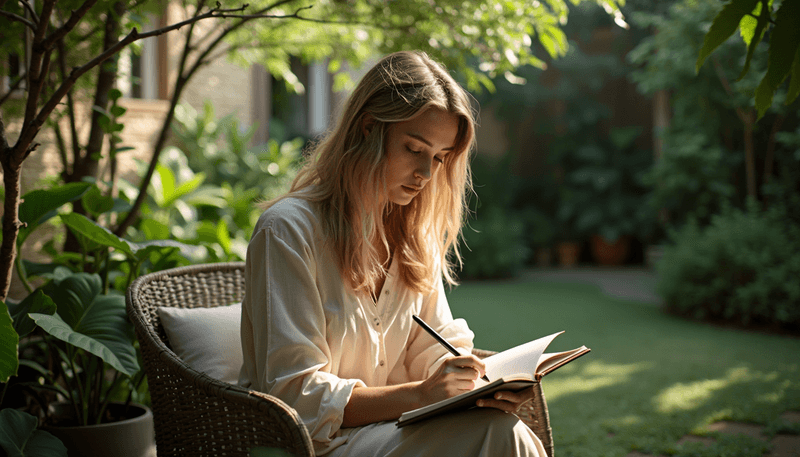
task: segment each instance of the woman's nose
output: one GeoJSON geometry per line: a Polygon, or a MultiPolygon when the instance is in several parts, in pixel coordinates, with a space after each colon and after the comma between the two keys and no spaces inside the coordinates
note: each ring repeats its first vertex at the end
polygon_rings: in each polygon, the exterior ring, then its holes
{"type": "Polygon", "coordinates": [[[415,176],[423,180],[429,180],[431,177],[432,164],[433,160],[431,159],[421,159],[418,164],[415,171],[415,176]]]}

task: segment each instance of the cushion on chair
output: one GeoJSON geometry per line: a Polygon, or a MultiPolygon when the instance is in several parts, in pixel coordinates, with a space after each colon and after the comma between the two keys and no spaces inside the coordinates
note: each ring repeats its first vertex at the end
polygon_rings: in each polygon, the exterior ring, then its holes
{"type": "Polygon", "coordinates": [[[177,356],[193,369],[202,372],[215,379],[232,384],[237,383],[240,370],[243,364],[243,358],[240,337],[241,303],[228,306],[220,306],[208,308],[190,308],[158,307],[159,318],[169,340],[170,346],[177,356]]]}

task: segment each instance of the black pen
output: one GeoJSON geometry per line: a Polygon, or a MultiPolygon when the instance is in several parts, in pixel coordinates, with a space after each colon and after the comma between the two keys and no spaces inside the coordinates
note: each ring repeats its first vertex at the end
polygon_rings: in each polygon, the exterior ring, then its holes
{"type": "MultiPolygon", "coordinates": [[[[462,354],[454,347],[418,316],[416,315],[412,315],[413,319],[425,330],[451,353],[456,356],[461,356],[462,354]]],[[[485,374],[482,378],[485,382],[490,382],[487,376],[485,374]]]]}

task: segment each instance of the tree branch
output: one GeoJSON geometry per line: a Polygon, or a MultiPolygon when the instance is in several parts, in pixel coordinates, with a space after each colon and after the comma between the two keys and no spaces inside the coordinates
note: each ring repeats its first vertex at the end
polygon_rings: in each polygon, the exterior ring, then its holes
{"type": "Polygon", "coordinates": [[[43,40],[48,28],[50,20],[56,0],[45,0],[42,5],[42,11],[39,20],[39,25],[33,39],[33,43],[34,47],[43,42],[43,40]]]}
{"type": "MultiPolygon", "coordinates": [[[[72,159],[73,164],[79,160],[80,154],[80,148],[79,139],[77,131],[77,124],[73,94],[71,89],[66,93],[67,103],[67,113],[69,122],[71,139],[72,159]]],[[[57,41],[59,70],[62,80],[67,80],[66,60],[67,59],[65,46],[63,40],[57,41]]],[[[71,171],[69,164],[69,159],[65,158],[63,169],[63,176],[65,180],[70,175],[71,171]]]]}
{"type": "Polygon", "coordinates": [[[24,0],[19,0],[19,4],[20,2],[25,8],[31,16],[34,22],[38,24],[39,18],[32,6],[26,1],[24,0]]]}
{"type": "Polygon", "coordinates": [[[97,0],[86,0],[78,9],[73,11],[67,21],[60,27],[51,33],[41,44],[46,49],[53,47],[56,42],[61,39],[69,33],[97,2],[97,0]]]}
{"type": "Polygon", "coordinates": [[[18,88],[22,81],[28,77],[26,73],[16,79],[9,87],[9,91],[0,98],[0,106],[2,106],[18,88]]]}
{"type": "MultiPolygon", "coordinates": [[[[125,217],[113,231],[116,235],[121,236],[134,222],[147,195],[147,189],[157,166],[159,157],[167,138],[174,114],[174,109],[177,105],[185,85],[198,70],[206,62],[208,57],[228,34],[250,21],[255,17],[245,18],[232,26],[224,29],[201,53],[187,71],[188,57],[193,48],[191,41],[192,35],[191,28],[184,45],[184,49],[180,59],[178,74],[167,115],[163,121],[159,135],[153,147],[153,153],[148,168],[139,186],[139,192],[130,210],[125,217]]],[[[258,13],[263,13],[280,5],[287,3],[292,0],[279,0],[279,1],[263,9],[258,13]]],[[[241,10],[248,6],[244,5],[241,10]]]]}
{"type": "Polygon", "coordinates": [[[31,21],[25,18],[15,14],[0,9],[0,16],[4,16],[8,18],[13,21],[16,21],[22,23],[33,31],[37,31],[37,25],[31,21]]]}
{"type": "MultiPolygon", "coordinates": [[[[68,77],[47,101],[34,118],[25,123],[25,127],[18,140],[18,144],[29,144],[40,130],[45,120],[58,105],[66,94],[74,85],[79,77],[116,54],[126,46],[141,39],[158,36],[208,18],[217,17],[219,13],[226,14],[243,10],[247,5],[234,9],[213,9],[208,12],[168,26],[145,33],[140,34],[136,28],[132,29],[130,33],[121,40],[82,66],[73,68],[68,77]]],[[[29,106],[35,107],[36,100],[29,96],[29,106]]]]}

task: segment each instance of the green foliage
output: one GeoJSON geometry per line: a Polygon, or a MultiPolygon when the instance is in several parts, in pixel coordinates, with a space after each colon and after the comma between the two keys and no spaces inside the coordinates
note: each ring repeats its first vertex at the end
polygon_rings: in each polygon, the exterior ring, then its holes
{"type": "Polygon", "coordinates": [[[681,131],[666,136],[664,150],[661,157],[645,175],[644,182],[653,188],[648,197],[648,203],[653,210],[662,209],[667,211],[670,216],[670,226],[679,227],[689,220],[694,219],[703,225],[708,223],[712,215],[717,213],[725,203],[731,201],[735,194],[735,188],[730,179],[736,161],[724,151],[720,145],[710,145],[708,136],[701,133],[692,133],[688,131],[681,131]]]}
{"type": "MultiPolygon", "coordinates": [[[[796,112],[780,103],[774,102],[751,132],[745,124],[747,119],[755,119],[752,97],[768,64],[768,53],[765,44],[752,48],[749,73],[740,73],[741,43],[736,37],[725,39],[708,58],[710,64],[695,68],[697,43],[703,40],[713,19],[723,6],[715,2],[676,2],[664,15],[632,14],[633,23],[657,31],[643,40],[628,55],[628,60],[638,67],[629,77],[642,93],[650,95],[660,91],[668,91],[671,108],[669,127],[658,133],[663,145],[662,154],[645,179],[652,190],[649,201],[654,210],[664,211],[667,220],[664,228],[678,227],[692,217],[701,225],[705,225],[724,203],[743,208],[745,204],[746,171],[751,171],[756,179],[756,192],[763,201],[775,202],[778,192],[781,200],[793,199],[800,176],[791,172],[792,167],[782,166],[794,152],[789,145],[777,140],[797,128],[800,122],[796,112]],[[747,141],[753,141],[753,164],[745,163],[747,141]]],[[[783,100],[787,93],[779,87],[775,100],[783,100]]]]}
{"type": "Polygon", "coordinates": [[[733,34],[738,27],[741,32],[741,36],[747,48],[747,54],[740,78],[748,72],[756,48],[769,30],[769,59],[767,69],[755,92],[755,104],[760,119],[772,105],[773,97],[780,85],[791,75],[788,94],[785,101],[787,105],[793,102],[800,93],[800,2],[789,0],[780,1],[776,7],[773,0],[731,0],[718,13],[705,37],[696,62],[696,67],[698,71],[710,54],[733,34]]]}
{"type": "Polygon", "coordinates": [[[244,260],[248,241],[259,215],[256,206],[257,201],[275,198],[287,189],[296,173],[297,164],[301,155],[302,140],[297,139],[281,143],[271,139],[266,145],[249,146],[255,128],[242,131],[237,119],[232,114],[216,120],[212,106],[206,103],[201,113],[186,105],[179,106],[173,126],[176,146],[169,147],[165,150],[152,182],[148,201],[141,211],[144,215],[132,237],[136,239],[160,240],[176,239],[186,244],[196,246],[205,253],[194,257],[195,262],[244,260]]]}
{"type": "Polygon", "coordinates": [[[672,235],[672,246],[665,248],[664,255],[659,265],[659,292],[664,298],[668,309],[674,313],[700,319],[724,320],[739,324],[772,325],[800,332],[800,285],[796,280],[800,275],[800,227],[787,219],[786,213],[776,209],[764,213],[751,204],[747,211],[728,209],[712,217],[710,225],[701,229],[696,223],[690,223],[672,235]]]}
{"type": "Polygon", "coordinates": [[[25,194],[19,208],[19,220],[25,224],[20,230],[17,242],[19,248],[25,241],[30,233],[57,214],[56,210],[67,203],[72,202],[80,198],[93,186],[89,183],[70,183],[48,189],[35,189],[25,194]]]}
{"type": "Polygon", "coordinates": [[[129,376],[135,375],[139,368],[133,345],[133,332],[127,320],[124,296],[102,294],[102,280],[98,274],[76,273],[61,279],[57,278],[50,282],[45,289],[47,296],[52,297],[56,307],[56,314],[30,313],[30,318],[50,335],[66,343],[82,349],[100,358],[118,371],[129,376]]]}
{"type": "Polygon", "coordinates": [[[644,205],[644,188],[641,177],[652,161],[650,152],[636,147],[635,142],[642,130],[638,127],[612,128],[607,137],[599,136],[596,121],[587,125],[579,124],[572,134],[562,137],[554,143],[552,160],[562,167],[564,174],[558,219],[572,236],[583,236],[599,234],[612,243],[624,235],[640,235],[647,220],[654,218],[644,205]]]}
{"type": "Polygon", "coordinates": [[[47,432],[37,429],[37,418],[31,415],[14,409],[7,408],[0,411],[0,446],[5,452],[8,457],[67,457],[67,449],[59,439],[47,432]]]}
{"type": "MultiPolygon", "coordinates": [[[[523,65],[544,67],[544,55],[536,55],[530,47],[533,40],[537,40],[542,53],[550,57],[563,56],[568,46],[562,27],[567,22],[568,2],[564,0],[541,2],[512,1],[500,2],[485,0],[465,3],[459,0],[442,0],[432,3],[422,0],[407,0],[390,2],[357,1],[345,5],[332,1],[317,1],[311,10],[302,12],[303,16],[329,20],[332,24],[316,24],[299,21],[286,21],[279,27],[259,23],[236,31],[229,42],[235,47],[249,45],[255,40],[262,46],[235,54],[235,59],[240,62],[261,62],[272,74],[284,79],[288,86],[297,89],[303,88],[289,65],[289,56],[301,56],[305,62],[328,58],[330,71],[335,72],[347,65],[357,67],[375,53],[384,54],[401,49],[420,49],[428,52],[451,69],[460,73],[470,90],[478,90],[482,87],[493,88],[492,78],[503,77],[515,81],[514,70],[523,65]],[[480,70],[471,65],[475,60],[481,63],[480,70]]],[[[581,0],[600,5],[621,21],[618,2],[609,0],[581,0]]],[[[334,85],[335,89],[348,88],[352,83],[347,72],[337,73],[334,85]]],[[[291,13],[306,4],[290,2],[275,13],[291,13]]],[[[257,11],[261,4],[257,2],[249,7],[257,11]]]]}
{"type": "MultiPolygon", "coordinates": [[[[132,280],[140,274],[163,266],[163,260],[192,249],[174,240],[129,241],[115,235],[95,221],[83,215],[65,210],[64,206],[79,199],[94,217],[106,216],[124,205],[102,194],[95,184],[81,183],[34,190],[25,195],[20,215],[29,223],[25,236],[19,238],[21,246],[34,230],[46,223],[58,222],[72,232],[79,242],[81,253],[61,253],[54,251],[53,261],[47,265],[20,261],[19,273],[26,281],[38,276],[45,282],[20,302],[8,304],[8,311],[13,322],[12,335],[19,335],[19,353],[2,353],[2,364],[9,364],[17,360],[26,373],[10,379],[3,389],[27,386],[26,391],[42,409],[40,413],[52,422],[64,419],[49,416],[46,404],[57,399],[69,401],[75,424],[100,423],[108,401],[131,399],[142,384],[143,374],[140,370],[133,329],[127,318],[123,293],[132,280]]],[[[3,405],[15,399],[7,397],[0,400],[3,405]]],[[[31,412],[38,410],[28,405],[31,412]]]]}
{"type": "Polygon", "coordinates": [[[18,349],[19,337],[14,328],[12,320],[7,306],[4,302],[0,301],[0,383],[8,382],[9,377],[16,376],[19,364],[18,357],[18,349]]]}
{"type": "Polygon", "coordinates": [[[473,161],[473,182],[478,198],[472,206],[475,216],[463,230],[463,242],[461,248],[463,263],[461,278],[489,278],[512,277],[522,268],[529,254],[529,249],[525,242],[525,226],[520,212],[511,207],[517,187],[510,173],[509,154],[501,160],[496,161],[478,156],[473,161]]]}

